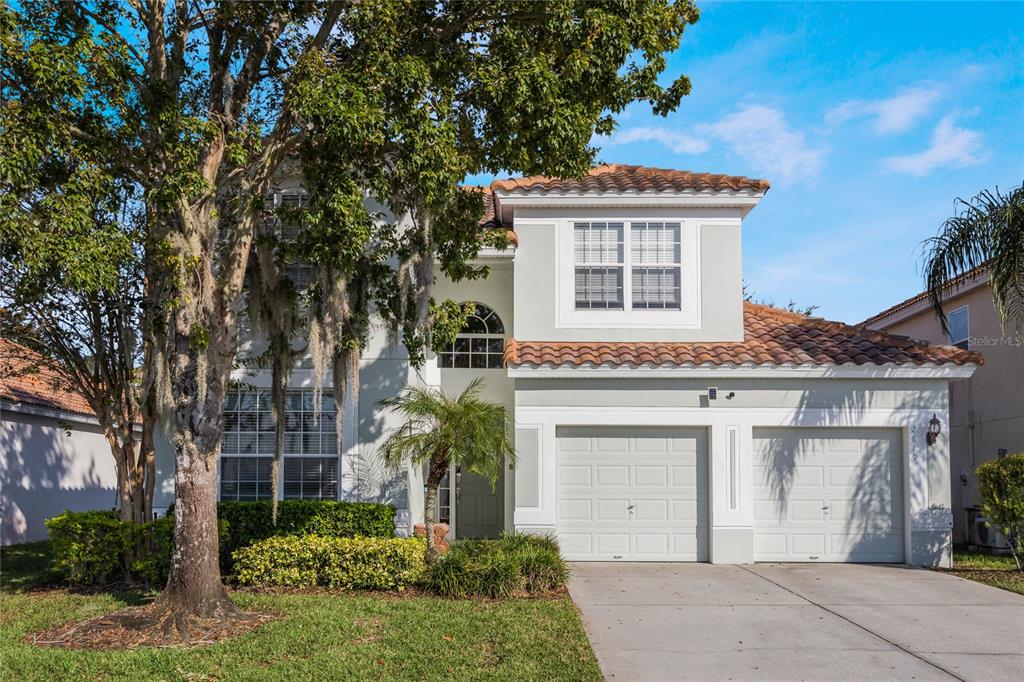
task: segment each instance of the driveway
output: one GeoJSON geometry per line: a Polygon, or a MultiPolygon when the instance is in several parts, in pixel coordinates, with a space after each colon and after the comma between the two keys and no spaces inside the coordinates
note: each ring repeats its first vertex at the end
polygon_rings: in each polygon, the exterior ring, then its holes
{"type": "Polygon", "coordinates": [[[752,565],[575,563],[569,588],[607,680],[734,679],[873,680],[1024,680],[1024,597],[945,574],[899,566],[824,564],[760,564],[752,565]]]}

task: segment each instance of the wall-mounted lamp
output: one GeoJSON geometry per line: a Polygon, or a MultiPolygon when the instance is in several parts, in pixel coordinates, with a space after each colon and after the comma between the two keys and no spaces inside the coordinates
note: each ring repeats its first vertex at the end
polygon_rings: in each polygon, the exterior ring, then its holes
{"type": "Polygon", "coordinates": [[[929,425],[926,437],[926,441],[928,446],[934,445],[937,440],[938,436],[941,432],[941,423],[936,414],[933,413],[933,416],[929,422],[929,425]]]}

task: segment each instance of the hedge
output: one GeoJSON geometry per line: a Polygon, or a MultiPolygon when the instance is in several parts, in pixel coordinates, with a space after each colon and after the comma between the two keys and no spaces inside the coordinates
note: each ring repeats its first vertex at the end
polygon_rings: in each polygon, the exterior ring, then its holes
{"type": "MultiPolygon", "coordinates": [[[[162,586],[167,580],[173,546],[173,517],[162,517],[142,525],[120,520],[114,511],[98,511],[76,512],[66,511],[60,515],[46,521],[53,553],[53,565],[70,584],[82,586],[124,581],[145,583],[153,587],[162,586]]],[[[226,523],[222,520],[220,524],[220,534],[222,541],[226,536],[226,523]]]]}
{"type": "Polygon", "coordinates": [[[549,537],[518,533],[507,533],[497,540],[458,540],[437,560],[429,575],[426,585],[434,592],[447,597],[483,596],[494,598],[504,598],[520,593],[544,593],[563,587],[567,581],[569,573],[556,540],[549,537]]]}
{"type": "Polygon", "coordinates": [[[367,537],[339,538],[308,535],[271,537],[239,550],[233,556],[236,580],[241,585],[268,587],[293,587],[297,588],[320,587],[349,590],[400,590],[419,581],[423,576],[425,542],[418,538],[377,538],[367,537]]]}
{"type": "Polygon", "coordinates": [[[272,524],[271,501],[241,502],[228,501],[218,503],[218,517],[228,523],[228,535],[222,546],[222,556],[229,558],[238,550],[249,546],[258,541],[277,536],[312,534],[327,537],[371,537],[392,538],[395,533],[395,508],[390,505],[366,502],[345,502],[329,500],[284,500],[278,502],[277,525],[272,524]]]}

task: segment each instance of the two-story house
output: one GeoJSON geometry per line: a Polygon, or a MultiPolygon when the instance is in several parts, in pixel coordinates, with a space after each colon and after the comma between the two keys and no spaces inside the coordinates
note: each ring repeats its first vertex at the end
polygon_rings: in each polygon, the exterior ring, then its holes
{"type": "MultiPolygon", "coordinates": [[[[479,254],[492,270],[487,280],[453,283],[438,276],[434,298],[476,302],[477,314],[453,343],[417,373],[410,368],[401,347],[388,344],[383,329],[375,332],[361,362],[359,400],[334,415],[333,400],[324,397],[326,419],[312,420],[311,371],[301,367],[294,373],[281,489],[271,490],[272,424],[264,390],[240,390],[230,397],[220,472],[221,498],[309,497],[383,500],[398,506],[400,527],[407,529],[423,515],[423,472],[411,470],[397,477],[381,467],[375,452],[395,422],[378,404],[413,381],[457,393],[475,377],[483,378],[485,395],[508,406],[513,415],[516,458],[495,490],[478,478],[452,470],[439,504],[456,537],[490,536],[505,529],[556,534],[568,559],[622,561],[864,561],[949,564],[950,510],[947,382],[972,374],[979,355],[743,302],[741,236],[743,221],[769,191],[766,180],[607,164],[578,181],[535,177],[495,181],[486,189],[487,225],[514,233],[514,247],[479,254]],[[335,452],[333,428],[343,428],[345,452],[335,452]]],[[[237,372],[238,382],[266,390],[270,378],[265,372],[237,372]]]]}

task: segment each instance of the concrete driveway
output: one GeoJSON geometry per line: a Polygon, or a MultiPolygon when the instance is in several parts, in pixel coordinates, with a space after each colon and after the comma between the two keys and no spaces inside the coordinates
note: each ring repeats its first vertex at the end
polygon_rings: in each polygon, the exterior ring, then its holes
{"type": "Polygon", "coordinates": [[[825,564],[758,564],[754,565],[573,563],[569,591],[579,610],[604,675],[611,680],[697,679],[702,680],[800,679],[807,680],[1024,680],[1024,597],[940,573],[899,566],[825,564]]]}

